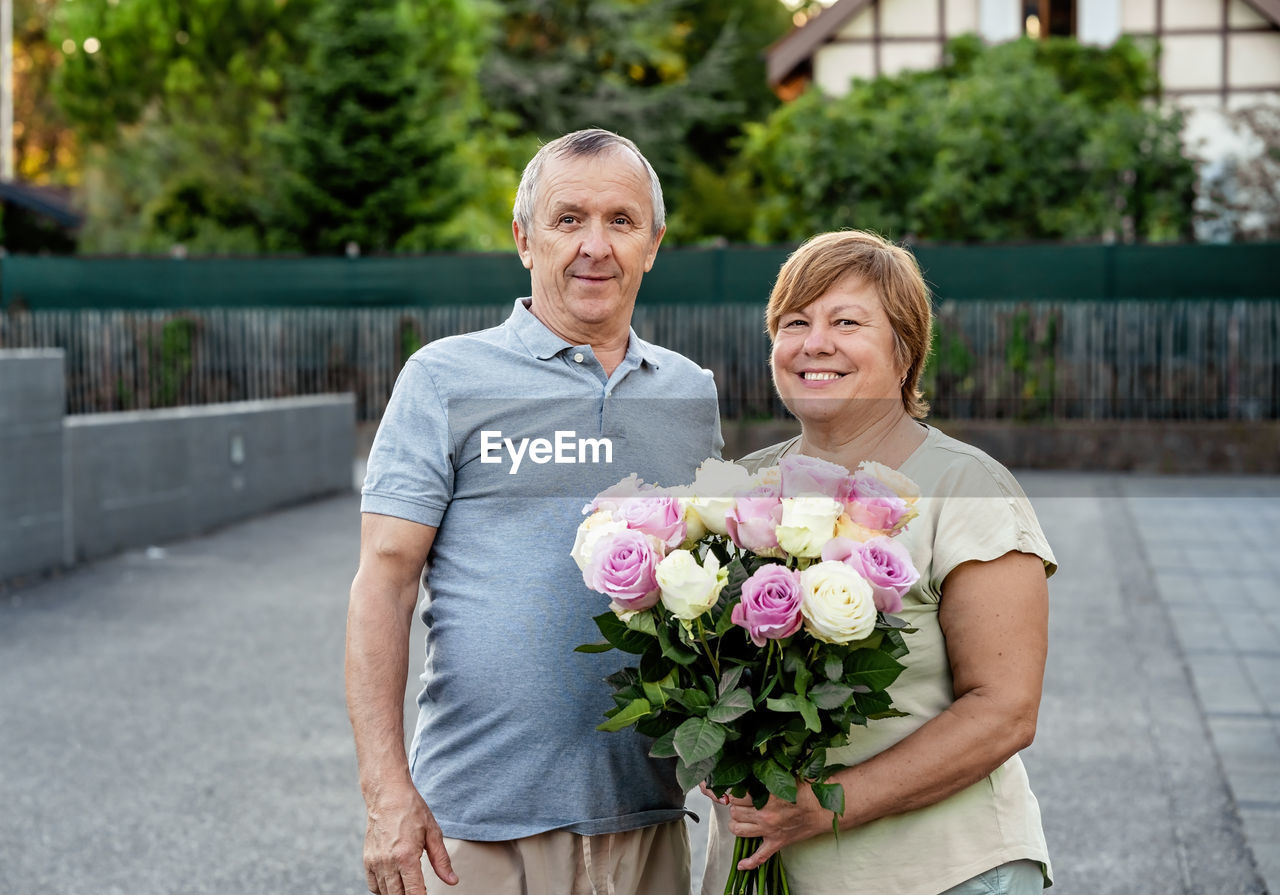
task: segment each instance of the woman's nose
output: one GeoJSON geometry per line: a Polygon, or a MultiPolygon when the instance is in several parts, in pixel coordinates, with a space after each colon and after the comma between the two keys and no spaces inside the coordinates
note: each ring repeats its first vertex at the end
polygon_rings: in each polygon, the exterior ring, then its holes
{"type": "Polygon", "coordinates": [[[805,353],[813,356],[833,353],[834,349],[829,328],[821,324],[814,324],[809,327],[803,346],[805,353]]]}

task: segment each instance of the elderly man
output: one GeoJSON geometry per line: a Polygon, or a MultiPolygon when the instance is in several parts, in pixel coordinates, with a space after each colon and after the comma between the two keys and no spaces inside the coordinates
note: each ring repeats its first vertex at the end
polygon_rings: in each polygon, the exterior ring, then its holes
{"type": "Polygon", "coordinates": [[[631,731],[605,734],[594,729],[612,703],[603,677],[616,670],[616,657],[572,652],[575,645],[599,639],[590,617],[606,609],[585,584],[569,553],[583,504],[602,488],[633,472],[660,485],[688,483],[699,463],[722,448],[713,379],[688,359],[639,339],[629,326],[642,275],[652,267],[665,227],[661,187],[652,168],[632,142],[603,130],[572,133],[544,146],[527,166],[516,197],[513,231],[520,258],[531,274],[532,298],[517,300],[509,320],[493,329],[435,341],[406,362],[371,451],[364,489],[360,566],[351,589],[347,650],[347,695],[368,818],[364,860],[371,893],[419,895],[439,880],[476,895],[687,892],[689,858],[680,791],[670,761],[649,758],[645,739],[631,731]],[[406,756],[402,718],[411,622],[424,565],[428,563],[421,614],[428,629],[416,734],[406,756]]]}

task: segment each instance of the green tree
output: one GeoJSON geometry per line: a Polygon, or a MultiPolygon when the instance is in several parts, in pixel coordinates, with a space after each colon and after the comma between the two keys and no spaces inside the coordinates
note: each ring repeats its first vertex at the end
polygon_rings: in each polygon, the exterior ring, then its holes
{"type": "Polygon", "coordinates": [[[762,52],[769,43],[786,33],[791,19],[785,7],[771,0],[501,0],[498,38],[482,66],[481,81],[488,104],[505,119],[511,132],[535,134],[544,141],[581,127],[604,127],[635,139],[661,176],[670,212],[669,241],[691,241],[720,233],[726,223],[745,232],[749,220],[739,196],[740,178],[733,178],[733,142],[740,134],[743,120],[760,120],[778,104],[766,84],[762,52]]]}
{"type": "Polygon", "coordinates": [[[1168,239],[1189,236],[1194,167],[1180,147],[1181,117],[1150,102],[1158,88],[1150,61],[1128,40],[1106,49],[1088,48],[1069,40],[1018,41],[986,49],[976,38],[962,38],[949,45],[949,62],[939,70],[855,82],[847,95],[833,99],[814,88],[749,131],[743,155],[760,195],[751,235],[760,241],[795,241],[826,228],[858,227],[927,240],[998,241],[1029,239],[1168,239]]]}
{"type": "Polygon", "coordinates": [[[275,234],[282,247],[297,247],[312,253],[334,253],[352,242],[367,250],[455,248],[467,243],[466,235],[448,228],[452,219],[472,198],[465,148],[480,117],[473,72],[483,25],[472,4],[460,0],[428,0],[411,9],[395,0],[326,0],[305,27],[302,35],[311,48],[304,64],[292,70],[284,141],[287,166],[283,225],[275,234]]]}
{"type": "Polygon", "coordinates": [[[55,41],[76,47],[59,69],[54,88],[60,107],[75,127],[84,149],[83,197],[88,215],[80,247],[89,251],[161,251],[181,242],[194,251],[256,251],[267,238],[279,158],[267,136],[278,118],[282,94],[281,70],[302,53],[296,34],[313,0],[195,0],[122,3],[117,0],[79,0],[58,5],[51,31],[55,41]]]}

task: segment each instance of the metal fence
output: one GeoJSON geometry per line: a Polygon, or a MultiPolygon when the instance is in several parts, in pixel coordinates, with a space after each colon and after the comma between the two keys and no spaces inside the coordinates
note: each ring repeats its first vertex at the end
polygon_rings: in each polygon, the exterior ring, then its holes
{"type": "MultiPolygon", "coordinates": [[[[924,382],[936,416],[954,418],[1091,419],[1280,419],[1280,300],[987,301],[943,302],[937,309],[937,336],[924,382]]],[[[443,307],[36,311],[0,313],[0,347],[61,347],[67,352],[68,412],[87,413],[346,391],[355,392],[360,420],[379,419],[403,360],[421,345],[442,337],[498,324],[510,313],[510,304],[443,307]]],[[[639,336],[681,352],[715,372],[726,419],[785,416],[771,385],[762,304],[656,305],[637,306],[634,325],[639,336]]]]}

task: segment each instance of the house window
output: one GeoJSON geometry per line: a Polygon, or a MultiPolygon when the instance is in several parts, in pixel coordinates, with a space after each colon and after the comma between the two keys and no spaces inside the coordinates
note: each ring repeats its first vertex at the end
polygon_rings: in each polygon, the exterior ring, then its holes
{"type": "Polygon", "coordinates": [[[1041,39],[1052,36],[1074,36],[1076,32],[1075,11],[1075,0],[1023,0],[1024,34],[1034,39],[1041,39]]]}

